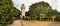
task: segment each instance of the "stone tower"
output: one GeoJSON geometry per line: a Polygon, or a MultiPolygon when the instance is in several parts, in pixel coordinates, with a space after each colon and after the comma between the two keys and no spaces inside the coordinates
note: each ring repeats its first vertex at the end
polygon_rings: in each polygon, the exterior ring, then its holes
{"type": "Polygon", "coordinates": [[[22,20],[24,16],[25,18],[25,8],[24,4],[22,4],[21,11],[21,18],[22,20]]]}

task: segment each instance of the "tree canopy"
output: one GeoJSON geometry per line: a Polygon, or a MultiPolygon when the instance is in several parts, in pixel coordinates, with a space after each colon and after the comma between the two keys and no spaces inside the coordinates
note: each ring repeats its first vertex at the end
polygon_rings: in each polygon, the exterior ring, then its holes
{"type": "Polygon", "coordinates": [[[31,5],[28,12],[29,14],[29,16],[36,16],[37,14],[37,16],[41,14],[42,12],[42,14],[46,14],[48,11],[50,7],[50,5],[46,2],[42,2],[44,1],[40,2],[39,2],[31,5]]]}

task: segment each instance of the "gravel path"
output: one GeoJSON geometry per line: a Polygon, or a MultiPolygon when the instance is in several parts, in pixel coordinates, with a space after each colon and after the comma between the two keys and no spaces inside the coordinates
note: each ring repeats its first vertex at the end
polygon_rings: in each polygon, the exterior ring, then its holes
{"type": "Polygon", "coordinates": [[[42,22],[36,21],[38,22],[34,21],[36,22],[32,22],[21,20],[17,20],[15,21],[14,21],[12,25],[8,25],[11,26],[60,26],[60,22],[53,22],[55,23],[51,22],[42,22]]]}

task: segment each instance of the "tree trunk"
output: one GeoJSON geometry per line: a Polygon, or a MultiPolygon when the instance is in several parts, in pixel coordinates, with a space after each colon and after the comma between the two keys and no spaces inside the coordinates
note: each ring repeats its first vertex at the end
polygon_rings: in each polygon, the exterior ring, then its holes
{"type": "Polygon", "coordinates": [[[36,21],[36,16],[35,19],[36,21]]]}
{"type": "Polygon", "coordinates": [[[52,19],[54,22],[54,18],[55,18],[53,15],[52,19]]]}
{"type": "Polygon", "coordinates": [[[48,16],[48,19],[46,20],[50,21],[51,20],[51,16],[48,16]]]}
{"type": "Polygon", "coordinates": [[[43,20],[41,18],[40,16],[40,20],[43,20]]]}

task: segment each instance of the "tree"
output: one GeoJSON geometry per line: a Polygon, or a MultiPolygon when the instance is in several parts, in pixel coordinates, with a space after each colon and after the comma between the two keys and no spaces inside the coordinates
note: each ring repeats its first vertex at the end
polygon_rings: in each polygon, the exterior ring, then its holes
{"type": "Polygon", "coordinates": [[[55,8],[56,14],[56,19],[54,20],[59,21],[60,21],[60,12],[58,12],[55,8]]]}
{"type": "Polygon", "coordinates": [[[48,11],[50,6],[49,5],[47,2],[41,1],[43,2],[36,3],[31,5],[29,9],[28,13],[30,17],[35,17],[36,20],[36,17],[40,17],[40,14],[46,14],[48,11]]]}
{"type": "Polygon", "coordinates": [[[12,23],[13,20],[12,20],[14,16],[15,16],[19,17],[20,11],[14,7],[12,0],[0,0],[0,24],[3,24],[1,25],[5,24],[6,25],[8,23],[12,23]]]}
{"type": "Polygon", "coordinates": [[[49,21],[52,17],[53,21],[54,21],[54,17],[53,19],[52,16],[55,16],[56,12],[55,10],[52,10],[51,6],[47,14],[48,18],[49,21]]]}
{"type": "Polygon", "coordinates": [[[10,13],[14,16],[12,17],[19,19],[21,14],[20,10],[18,10],[18,9],[14,7],[12,11],[14,11],[10,13]]]}

